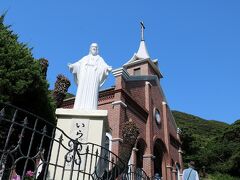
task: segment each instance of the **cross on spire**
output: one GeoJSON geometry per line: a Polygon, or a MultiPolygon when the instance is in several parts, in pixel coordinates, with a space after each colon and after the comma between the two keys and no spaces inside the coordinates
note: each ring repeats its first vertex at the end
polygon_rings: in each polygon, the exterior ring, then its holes
{"type": "Polygon", "coordinates": [[[141,28],[141,41],[144,41],[144,31],[145,27],[143,21],[140,22],[141,28]]]}

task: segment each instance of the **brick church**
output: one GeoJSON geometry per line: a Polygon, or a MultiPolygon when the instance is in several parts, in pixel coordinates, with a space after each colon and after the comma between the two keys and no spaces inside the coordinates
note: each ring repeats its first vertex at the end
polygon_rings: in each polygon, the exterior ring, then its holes
{"type": "MultiPolygon", "coordinates": [[[[115,78],[115,85],[112,87],[99,92],[99,96],[98,109],[104,110],[108,110],[108,119],[110,128],[110,132],[106,133],[106,137],[109,142],[109,149],[117,155],[122,142],[121,133],[121,128],[123,123],[129,120],[135,122],[140,131],[135,147],[133,148],[131,158],[129,164],[133,164],[138,169],[145,171],[149,177],[157,176],[161,177],[165,180],[175,180],[179,179],[181,170],[183,169],[181,150],[181,142],[179,136],[179,129],[178,129],[162,89],[160,81],[163,77],[158,66],[158,59],[151,59],[148,53],[143,35],[144,26],[142,24],[142,37],[138,51],[134,53],[133,57],[129,60],[120,68],[113,70],[113,74],[115,78]]],[[[64,108],[72,108],[74,103],[74,98],[70,98],[65,100],[62,106],[64,108]]]]}

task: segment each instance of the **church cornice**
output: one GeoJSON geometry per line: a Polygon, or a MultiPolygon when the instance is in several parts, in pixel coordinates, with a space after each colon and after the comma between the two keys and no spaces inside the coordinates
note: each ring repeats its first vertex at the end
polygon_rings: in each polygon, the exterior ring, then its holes
{"type": "Polygon", "coordinates": [[[114,69],[112,72],[114,76],[114,77],[121,76],[125,79],[128,79],[130,76],[126,69],[123,67],[119,67],[121,68],[114,69]]]}
{"type": "Polygon", "coordinates": [[[114,89],[116,88],[113,87],[111,88],[99,91],[99,100],[97,101],[102,101],[106,99],[113,99],[114,97],[114,89]]]}

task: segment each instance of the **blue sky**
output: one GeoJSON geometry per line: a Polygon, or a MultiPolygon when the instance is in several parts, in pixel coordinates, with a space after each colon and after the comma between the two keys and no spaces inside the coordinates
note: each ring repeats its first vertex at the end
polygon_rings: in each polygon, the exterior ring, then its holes
{"type": "MultiPolygon", "coordinates": [[[[1,0],[0,5],[0,13],[7,11],[5,24],[12,25],[11,29],[19,35],[21,42],[27,43],[29,47],[33,47],[33,54],[35,58],[45,57],[49,60],[48,79],[50,83],[50,88],[53,88],[56,76],[61,73],[68,77],[72,83],[69,91],[74,94],[77,88],[67,67],[67,63],[76,61],[88,53],[90,42],[97,42],[100,47],[100,54],[108,64],[116,68],[120,67],[132,57],[133,53],[137,51],[140,40],[140,21],[144,21],[146,27],[145,38],[150,56],[159,60],[160,70],[165,77],[160,81],[171,108],[177,110],[189,113],[208,119],[214,119],[230,123],[240,118],[240,82],[239,78],[240,60],[240,0],[171,0],[167,1],[159,0],[133,0],[129,1],[125,0],[119,1],[106,0],[102,1],[92,0],[71,1],[47,0],[36,1],[28,0],[1,0]]],[[[108,87],[114,84],[114,79],[111,74],[104,87],[108,87]]]]}

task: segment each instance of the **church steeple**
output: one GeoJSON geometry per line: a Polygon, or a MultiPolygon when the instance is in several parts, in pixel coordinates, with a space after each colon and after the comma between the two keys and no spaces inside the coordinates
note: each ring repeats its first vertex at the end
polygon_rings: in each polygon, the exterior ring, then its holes
{"type": "Polygon", "coordinates": [[[145,76],[152,75],[156,75],[159,77],[157,78],[162,78],[162,76],[159,70],[158,65],[158,60],[156,59],[152,60],[149,55],[144,38],[144,33],[145,27],[143,23],[144,22],[140,22],[141,28],[141,39],[138,51],[135,53],[134,54],[130,60],[122,66],[127,70],[127,71],[130,75],[145,76]]]}
{"type": "Polygon", "coordinates": [[[149,54],[147,50],[144,38],[144,33],[145,27],[143,23],[144,22],[140,22],[141,28],[141,39],[139,48],[136,54],[137,57],[141,59],[143,59],[150,58],[149,54]]]}

